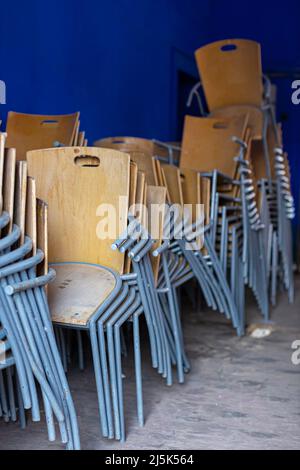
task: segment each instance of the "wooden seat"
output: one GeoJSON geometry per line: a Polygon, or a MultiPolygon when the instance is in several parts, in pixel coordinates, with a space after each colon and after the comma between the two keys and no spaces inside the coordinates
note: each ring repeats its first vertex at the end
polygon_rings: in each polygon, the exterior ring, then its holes
{"type": "Polygon", "coordinates": [[[63,324],[78,325],[83,326],[87,324],[90,318],[107,298],[114,288],[116,284],[116,278],[114,274],[106,268],[90,264],[70,263],[64,264],[54,264],[52,265],[56,272],[56,277],[53,283],[48,286],[48,299],[53,322],[63,324]]]}
{"type": "Polygon", "coordinates": [[[67,146],[73,145],[75,134],[79,124],[79,112],[66,115],[39,115],[19,113],[10,111],[8,114],[6,132],[8,132],[6,146],[15,148],[16,152],[17,160],[25,160],[27,151],[38,149],[50,148],[54,146],[55,141],[67,146]]]}

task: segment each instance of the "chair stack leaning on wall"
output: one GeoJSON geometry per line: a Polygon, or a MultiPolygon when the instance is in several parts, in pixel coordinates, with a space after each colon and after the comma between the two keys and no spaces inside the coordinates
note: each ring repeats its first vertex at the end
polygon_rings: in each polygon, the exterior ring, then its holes
{"type": "MultiPolygon", "coordinates": [[[[268,287],[272,304],[276,304],[276,297],[279,282],[288,292],[289,302],[293,301],[294,292],[293,281],[293,269],[290,219],[294,217],[294,204],[290,188],[290,182],[287,155],[283,150],[280,127],[276,122],[274,103],[272,99],[272,89],[269,79],[262,74],[260,45],[254,41],[236,39],[215,42],[202,47],[196,51],[196,60],[210,117],[221,118],[231,118],[244,114],[248,114],[248,135],[244,152],[249,153],[251,160],[251,164],[238,160],[243,167],[240,171],[244,174],[245,191],[252,197],[256,194],[261,222],[260,229],[263,233],[264,243],[267,260],[267,275],[268,287]]],[[[199,83],[192,91],[198,95],[199,83]]],[[[204,109],[203,104],[199,110],[204,109]]]]}
{"type": "MultiPolygon", "coordinates": [[[[25,427],[26,410],[30,408],[33,421],[41,419],[37,389],[41,390],[49,439],[55,440],[55,417],[58,422],[61,439],[71,450],[80,448],[76,415],[65,374],[71,362],[74,337],[80,370],[84,368],[87,339],[91,349],[95,376],[101,430],[104,437],[125,440],[125,359],[127,346],[132,343],[134,367],[137,418],[140,426],[144,425],[143,384],[140,325],[143,318],[147,329],[151,364],[167,385],[172,385],[175,376],[183,384],[190,365],[185,349],[180,307],[181,287],[191,280],[199,287],[208,306],[224,315],[240,336],[245,333],[247,322],[245,307],[245,285],[250,286],[265,321],[269,320],[269,300],[275,305],[278,289],[282,284],[293,301],[293,281],[290,219],[294,216],[287,154],[283,151],[281,129],[276,122],[270,82],[262,75],[259,43],[243,40],[226,40],[210,44],[195,52],[209,114],[204,117],[185,116],[182,144],[130,137],[113,137],[97,140],[94,147],[88,147],[85,133],[80,130],[79,113],[59,116],[8,113],[7,134],[0,134],[0,165],[1,203],[0,226],[0,415],[7,421],[19,419],[25,427]]],[[[190,93],[198,94],[199,84],[190,93]]]]}
{"type": "MultiPolygon", "coordinates": [[[[143,425],[142,381],[139,330],[139,316],[144,313],[149,334],[152,364],[171,386],[172,382],[172,364],[176,365],[179,383],[184,381],[184,373],[190,369],[183,347],[183,338],[175,287],[159,270],[159,256],[150,263],[148,253],[151,248],[159,249],[162,227],[159,223],[160,213],[154,215],[160,228],[155,239],[148,233],[140,241],[137,236],[127,241],[127,234],[132,231],[132,217],[139,224],[146,214],[137,215],[140,203],[153,204],[164,207],[166,189],[145,184],[145,175],[127,153],[115,150],[92,147],[64,147],[55,149],[38,150],[27,152],[29,174],[36,179],[38,196],[46,200],[51,208],[49,219],[49,259],[57,273],[56,279],[49,287],[49,302],[54,325],[61,328],[88,331],[92,349],[102,434],[106,437],[125,440],[125,432],[121,357],[122,347],[122,326],[127,319],[133,321],[134,356],[135,364],[137,407],[139,423],[143,425]],[[107,221],[101,219],[110,208],[116,216],[116,226],[119,242],[105,231],[107,221]],[[131,201],[137,203],[136,207],[128,207],[131,201]],[[127,213],[131,224],[127,231],[127,213]]],[[[177,272],[183,272],[186,266],[177,260],[173,269],[173,281],[178,281],[177,272]]],[[[147,168],[147,163],[143,163],[141,154],[135,154],[141,167],[147,168]]]]}
{"type": "Polygon", "coordinates": [[[47,205],[36,197],[35,180],[27,175],[27,161],[16,161],[16,150],[12,148],[5,149],[6,134],[1,133],[0,164],[1,207],[0,224],[1,228],[0,251],[0,304],[1,359],[0,366],[0,412],[5,421],[16,421],[18,416],[22,428],[26,425],[26,410],[31,410],[31,420],[37,421],[41,420],[39,389],[42,397],[49,440],[54,441],[56,437],[55,420],[58,422],[61,440],[70,449],[79,449],[80,445],[76,413],[55,340],[48,304],[45,287],[55,276],[55,271],[48,268],[47,249],[47,205]]]}

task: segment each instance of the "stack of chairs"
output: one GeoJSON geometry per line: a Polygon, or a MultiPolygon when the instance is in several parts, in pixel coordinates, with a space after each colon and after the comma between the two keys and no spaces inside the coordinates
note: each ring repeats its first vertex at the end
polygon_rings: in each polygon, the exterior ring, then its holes
{"type": "MultiPolygon", "coordinates": [[[[97,393],[101,433],[103,437],[124,441],[126,437],[126,415],[124,403],[124,360],[129,342],[133,346],[137,420],[140,426],[144,426],[143,388],[140,325],[143,318],[147,330],[150,359],[153,367],[169,387],[174,383],[174,376],[181,385],[191,368],[185,349],[180,303],[181,287],[191,280],[199,287],[207,305],[225,316],[239,336],[245,334],[247,323],[245,307],[245,285],[250,286],[265,321],[269,320],[269,303],[276,304],[278,289],[283,286],[293,301],[293,280],[290,220],[294,217],[294,203],[291,195],[288,159],[283,149],[281,128],[276,122],[271,83],[262,73],[259,43],[243,40],[226,40],[211,44],[196,51],[196,58],[209,114],[201,117],[186,116],[182,142],[174,143],[131,137],[111,137],[98,140],[89,148],[84,132],[80,130],[79,113],[62,116],[42,116],[8,113],[6,151],[5,136],[1,134],[3,197],[1,221],[1,281],[0,354],[7,356],[5,366],[0,368],[0,413],[6,421],[19,419],[25,425],[25,409],[31,408],[34,421],[40,418],[35,385],[40,384],[50,440],[55,438],[53,415],[58,419],[62,441],[71,449],[80,446],[75,412],[65,375],[71,362],[71,337],[76,338],[79,367],[84,370],[86,337],[91,347],[97,393]],[[20,353],[20,344],[29,352],[23,357],[20,353]]],[[[192,91],[199,99],[199,84],[192,91]]],[[[204,107],[199,100],[202,115],[204,107]]]]}
{"type": "Polygon", "coordinates": [[[46,148],[77,145],[82,146],[86,146],[88,142],[85,136],[85,131],[80,130],[80,112],[63,115],[41,115],[21,113],[10,111],[7,117],[6,131],[7,135],[7,148],[16,148],[17,160],[25,160],[27,151],[46,148]]]}
{"type": "MultiPolygon", "coordinates": [[[[244,142],[247,146],[248,160],[247,169],[248,177],[244,180],[251,180],[250,185],[254,188],[251,197],[255,197],[258,206],[267,262],[267,277],[269,298],[275,306],[278,288],[282,286],[288,291],[289,302],[293,301],[294,292],[293,279],[293,269],[291,237],[291,220],[294,216],[294,202],[291,194],[288,161],[287,156],[283,149],[280,127],[276,122],[274,101],[272,97],[272,88],[270,80],[262,74],[260,45],[254,41],[238,39],[230,39],[212,43],[198,49],[195,54],[201,81],[193,91],[199,97],[199,87],[202,85],[210,118],[234,118],[243,114],[248,114],[248,134],[244,142]]],[[[202,112],[205,107],[201,105],[202,112]]]]}
{"type": "Polygon", "coordinates": [[[178,165],[179,161],[181,148],[179,142],[165,142],[155,139],[150,140],[142,138],[121,136],[110,137],[99,139],[94,142],[94,147],[111,148],[130,153],[135,152],[141,152],[151,157],[155,157],[163,162],[167,162],[173,164],[178,165]]]}
{"type": "Polygon", "coordinates": [[[6,134],[0,133],[0,151],[1,220],[0,259],[0,322],[1,340],[0,393],[1,415],[6,422],[19,420],[22,427],[26,426],[27,410],[31,410],[31,419],[39,422],[41,418],[39,392],[41,392],[49,440],[54,441],[56,437],[55,420],[58,424],[61,440],[68,449],[79,449],[80,445],[76,414],[54,335],[45,288],[56,276],[52,268],[48,270],[47,255],[47,205],[36,197],[35,180],[27,175],[27,161],[16,161],[16,151],[12,148],[5,149],[6,134]]]}
{"type": "Polygon", "coordinates": [[[210,232],[212,244],[220,260],[223,272],[230,287],[234,303],[241,319],[239,330],[242,335],[245,327],[243,291],[240,280],[244,278],[245,282],[251,286],[266,320],[268,317],[268,289],[266,277],[264,273],[265,265],[263,248],[256,238],[262,239],[260,219],[256,201],[257,197],[251,176],[243,177],[245,171],[251,171],[251,157],[248,151],[245,156],[245,147],[243,143],[247,135],[248,114],[230,118],[202,118],[186,116],[184,130],[180,163],[181,171],[191,170],[199,172],[199,177],[210,178],[210,232]],[[256,234],[252,235],[252,227],[256,234]],[[246,163],[247,169],[243,168],[246,163]]]}
{"type": "MultiPolygon", "coordinates": [[[[63,147],[27,152],[28,172],[36,181],[38,196],[46,201],[51,208],[49,215],[49,259],[57,277],[49,287],[48,292],[50,309],[54,325],[58,328],[88,331],[92,350],[98,398],[101,430],[104,437],[125,440],[125,428],[122,369],[122,325],[129,320],[133,323],[133,336],[138,420],[140,425],[144,424],[139,329],[139,316],[144,313],[148,329],[152,364],[171,386],[172,380],[172,365],[176,365],[179,383],[184,381],[183,374],[190,368],[184,351],[179,309],[174,286],[169,279],[164,279],[159,271],[159,253],[149,262],[149,252],[150,248],[159,249],[162,234],[154,238],[148,233],[140,241],[132,227],[132,223],[147,226],[145,216],[140,207],[140,203],[164,205],[167,189],[145,184],[145,173],[138,170],[138,166],[127,153],[116,150],[91,147],[63,147]],[[116,233],[120,235],[117,240],[105,229],[111,216],[116,216],[116,233]],[[134,237],[127,242],[128,233],[134,237]],[[130,222],[127,228],[127,214],[130,222]]],[[[178,264],[173,270],[172,282],[178,282],[184,267],[178,264]]],[[[154,218],[158,227],[161,216],[159,212],[154,218]]]]}

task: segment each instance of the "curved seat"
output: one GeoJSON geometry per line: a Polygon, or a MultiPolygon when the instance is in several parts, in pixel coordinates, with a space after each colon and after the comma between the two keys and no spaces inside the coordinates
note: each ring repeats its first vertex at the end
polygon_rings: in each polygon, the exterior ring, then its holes
{"type": "Polygon", "coordinates": [[[92,316],[111,293],[116,285],[116,277],[113,272],[107,268],[97,265],[82,263],[54,263],[52,265],[56,272],[56,278],[48,287],[48,297],[50,310],[53,322],[56,323],[82,326],[86,325],[92,316]]]}

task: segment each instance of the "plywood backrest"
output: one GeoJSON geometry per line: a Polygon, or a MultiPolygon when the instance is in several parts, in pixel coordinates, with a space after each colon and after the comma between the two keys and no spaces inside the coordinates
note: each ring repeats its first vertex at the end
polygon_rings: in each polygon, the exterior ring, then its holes
{"type": "Polygon", "coordinates": [[[31,238],[33,246],[32,250],[32,254],[35,255],[37,247],[37,211],[36,190],[36,186],[34,178],[30,177],[27,177],[26,205],[25,224],[25,234],[31,238]]]}
{"type": "MultiPolygon", "coordinates": [[[[158,156],[163,158],[167,161],[169,156],[169,152],[167,147],[151,140],[137,137],[128,137],[124,136],[122,137],[119,136],[115,137],[111,137],[100,139],[94,142],[95,147],[112,148],[117,149],[128,153],[135,152],[142,152],[147,154],[151,156],[158,156]]],[[[176,151],[173,151],[174,159],[175,159],[177,155],[176,151]]]]}
{"type": "Polygon", "coordinates": [[[138,168],[137,164],[131,161],[130,162],[130,179],[129,200],[129,213],[134,216],[134,207],[136,199],[137,182],[138,172],[138,168]]]}
{"type": "Polygon", "coordinates": [[[161,169],[166,187],[170,198],[169,202],[172,204],[178,204],[183,207],[183,199],[179,168],[171,165],[161,164],[161,169]]]}
{"type": "Polygon", "coordinates": [[[78,142],[79,136],[80,122],[78,119],[75,124],[73,136],[73,141],[68,145],[79,146],[78,142]]]}
{"type": "MultiPolygon", "coordinates": [[[[161,244],[163,236],[163,230],[165,213],[166,197],[166,187],[152,186],[147,185],[146,192],[146,206],[148,210],[148,230],[151,235],[156,241],[153,247],[153,249],[157,248],[161,244]]],[[[160,260],[160,256],[156,257],[151,256],[151,261],[155,282],[157,282],[159,267],[160,260]]]]}
{"type": "Polygon", "coordinates": [[[216,110],[210,113],[210,117],[221,119],[230,119],[238,117],[248,115],[248,120],[247,125],[250,130],[252,138],[258,139],[262,139],[263,125],[263,114],[262,110],[258,108],[253,106],[240,105],[232,106],[216,110]]]}
{"type": "Polygon", "coordinates": [[[210,179],[206,177],[200,176],[200,198],[201,202],[204,206],[205,216],[205,223],[209,225],[210,219],[211,197],[211,181],[210,179]]]}
{"type": "Polygon", "coordinates": [[[153,157],[153,165],[155,177],[155,185],[160,186],[164,186],[164,181],[162,172],[161,167],[161,162],[157,158],[153,157]]]}
{"type": "Polygon", "coordinates": [[[44,252],[44,258],[42,262],[38,266],[38,274],[43,275],[48,273],[48,262],[49,258],[48,247],[48,205],[43,201],[37,198],[36,203],[36,213],[37,235],[37,247],[44,252]]]}
{"type": "Polygon", "coordinates": [[[27,161],[18,161],[16,164],[15,185],[14,196],[14,223],[19,227],[21,231],[21,235],[19,241],[20,245],[24,244],[25,231],[26,209],[27,185],[27,161]]]}
{"type": "Polygon", "coordinates": [[[15,186],[16,164],[16,154],[15,149],[6,149],[4,156],[4,162],[3,185],[3,210],[7,212],[10,217],[10,221],[8,225],[3,229],[4,235],[10,232],[13,224],[14,210],[14,202],[15,186]]]}
{"type": "Polygon", "coordinates": [[[129,153],[131,160],[137,164],[139,170],[143,172],[145,175],[146,180],[148,185],[155,185],[155,180],[153,164],[153,158],[149,153],[138,151],[131,151],[127,153],[129,153]]]}
{"type": "Polygon", "coordinates": [[[138,138],[128,137],[115,137],[111,138],[107,138],[98,140],[93,144],[97,147],[105,148],[109,148],[122,151],[128,153],[130,156],[131,160],[137,164],[139,170],[145,173],[146,180],[149,185],[155,185],[155,178],[152,160],[154,149],[154,143],[150,140],[138,138]]]}
{"type": "Polygon", "coordinates": [[[145,184],[146,186],[145,179],[145,175],[142,171],[138,171],[137,181],[137,185],[135,203],[135,216],[138,220],[142,221],[142,217],[143,217],[142,211],[145,198],[145,184]]]}
{"type": "Polygon", "coordinates": [[[244,104],[248,105],[261,106],[263,93],[261,55],[261,51],[260,44],[254,41],[241,39],[228,39],[211,43],[199,49],[195,52],[196,60],[201,80],[209,109],[211,112],[215,109],[237,104],[241,105],[244,104]]]}
{"type": "Polygon", "coordinates": [[[201,181],[200,174],[196,171],[192,169],[186,168],[181,168],[180,173],[182,189],[183,201],[185,205],[191,205],[192,222],[196,221],[198,215],[196,210],[197,204],[202,204],[201,197],[201,181]]]}
{"type": "Polygon", "coordinates": [[[133,151],[139,151],[148,153],[150,155],[154,155],[154,142],[148,139],[139,138],[135,137],[122,137],[119,136],[115,137],[111,137],[100,139],[94,142],[95,147],[112,148],[118,150],[124,151],[129,153],[133,151]]]}
{"type": "Polygon", "coordinates": [[[6,138],[6,134],[0,132],[0,213],[2,213],[3,205],[3,179],[4,163],[5,143],[6,138]]]}
{"type": "Polygon", "coordinates": [[[239,145],[232,141],[233,135],[243,140],[247,127],[247,114],[230,119],[202,118],[191,116],[186,116],[185,119],[182,148],[180,163],[180,167],[193,169],[204,172],[216,169],[230,176],[234,177],[236,165],[233,158],[238,155],[239,149],[239,145]]]}
{"type": "Polygon", "coordinates": [[[65,147],[27,152],[28,173],[36,179],[37,197],[48,203],[49,207],[49,258],[51,262],[75,261],[95,263],[110,267],[119,272],[123,270],[124,255],[111,249],[112,242],[126,230],[129,196],[130,158],[127,154],[109,149],[103,149],[92,147],[65,147]]]}
{"type": "Polygon", "coordinates": [[[64,145],[72,145],[79,116],[79,112],[67,115],[38,115],[18,113],[12,111],[8,113],[7,124],[7,139],[6,146],[16,148],[18,160],[25,160],[27,151],[38,149],[52,148],[56,140],[64,145]]]}
{"type": "MultiPolygon", "coordinates": [[[[129,206],[128,213],[133,216],[135,215],[135,206],[136,196],[137,186],[138,168],[135,162],[130,161],[130,177],[129,198],[129,206]]],[[[128,255],[127,251],[125,254],[124,269],[124,273],[129,273],[131,269],[131,260],[128,256],[128,255]]]]}

